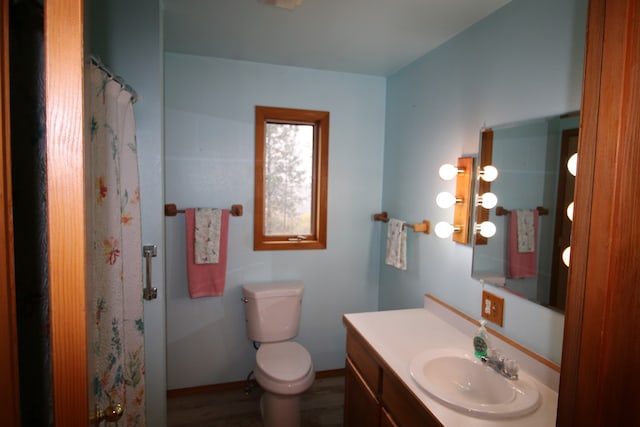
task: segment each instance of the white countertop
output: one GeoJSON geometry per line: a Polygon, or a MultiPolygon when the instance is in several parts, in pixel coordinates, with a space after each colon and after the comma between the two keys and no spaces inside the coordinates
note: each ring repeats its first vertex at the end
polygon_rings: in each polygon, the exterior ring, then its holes
{"type": "Polygon", "coordinates": [[[557,385],[548,378],[555,378],[554,372],[546,372],[549,368],[543,366],[535,367],[536,362],[526,361],[518,359],[519,353],[511,348],[508,344],[491,337],[493,346],[509,357],[515,358],[520,365],[520,376],[534,383],[539,390],[542,404],[535,412],[526,416],[508,419],[484,419],[468,416],[447,407],[432,398],[415,383],[410,374],[409,366],[412,359],[425,350],[440,348],[457,348],[469,352],[473,352],[472,333],[468,335],[460,330],[467,331],[469,326],[477,327],[461,318],[452,322],[456,323],[461,320],[469,324],[461,329],[459,324],[453,326],[448,315],[442,315],[441,309],[426,300],[425,308],[350,314],[344,316],[375,350],[383,360],[445,427],[482,427],[497,426],[538,427],[555,426],[557,405],[557,385]]]}

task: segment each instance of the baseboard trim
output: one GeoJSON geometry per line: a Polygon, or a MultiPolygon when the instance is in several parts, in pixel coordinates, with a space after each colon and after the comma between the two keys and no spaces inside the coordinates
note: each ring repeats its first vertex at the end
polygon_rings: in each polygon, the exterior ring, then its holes
{"type": "MultiPolygon", "coordinates": [[[[167,390],[167,398],[209,393],[214,392],[232,390],[236,389],[240,390],[245,388],[246,384],[246,380],[240,381],[216,384],[185,388],[167,390]]],[[[344,376],[345,368],[328,370],[316,372],[316,379],[328,378],[329,377],[344,376]]]]}

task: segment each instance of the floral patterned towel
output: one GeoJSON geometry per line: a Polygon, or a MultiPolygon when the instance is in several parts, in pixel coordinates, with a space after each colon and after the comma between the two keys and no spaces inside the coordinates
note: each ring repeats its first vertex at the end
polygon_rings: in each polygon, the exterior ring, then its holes
{"type": "Polygon", "coordinates": [[[406,249],[406,232],[403,221],[391,218],[388,223],[386,254],[386,264],[401,270],[407,270],[406,249]]]}
{"type": "Polygon", "coordinates": [[[221,214],[222,210],[213,208],[196,208],[195,213],[195,236],[194,240],[195,250],[195,264],[215,264],[219,262],[220,244],[221,214]]]}

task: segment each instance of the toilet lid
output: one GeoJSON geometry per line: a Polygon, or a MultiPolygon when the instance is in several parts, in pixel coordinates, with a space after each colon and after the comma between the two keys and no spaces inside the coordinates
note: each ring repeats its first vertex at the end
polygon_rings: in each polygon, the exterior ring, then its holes
{"type": "Polygon", "coordinates": [[[276,380],[283,381],[295,381],[305,376],[312,367],[311,358],[307,350],[297,342],[287,342],[261,344],[256,355],[256,362],[258,366],[263,372],[276,380]]]}

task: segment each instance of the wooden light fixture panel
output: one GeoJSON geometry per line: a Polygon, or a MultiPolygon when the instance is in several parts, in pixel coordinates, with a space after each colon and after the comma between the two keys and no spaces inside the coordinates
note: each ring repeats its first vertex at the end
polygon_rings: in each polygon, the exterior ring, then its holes
{"type": "Polygon", "coordinates": [[[458,158],[457,169],[465,171],[458,174],[456,178],[456,198],[461,199],[461,202],[456,203],[454,209],[454,219],[453,224],[460,229],[452,233],[452,240],[458,243],[468,244],[470,234],[469,229],[471,208],[473,200],[472,197],[473,171],[474,157],[462,157],[458,158]]]}

